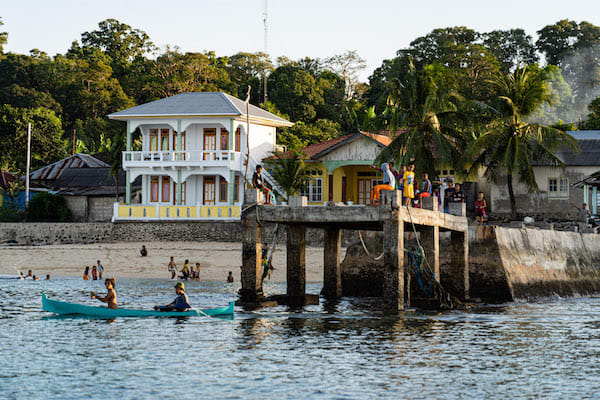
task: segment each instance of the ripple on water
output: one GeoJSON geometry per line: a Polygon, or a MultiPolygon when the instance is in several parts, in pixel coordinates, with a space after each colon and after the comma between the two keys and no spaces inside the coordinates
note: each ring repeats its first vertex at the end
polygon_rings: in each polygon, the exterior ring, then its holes
{"type": "MultiPolygon", "coordinates": [[[[239,312],[233,320],[198,318],[183,320],[154,318],[142,319],[129,318],[112,321],[52,317],[41,311],[40,294],[44,290],[49,296],[87,304],[99,304],[88,297],[91,290],[103,292],[102,282],[85,282],[75,279],[57,279],[47,282],[0,281],[0,392],[3,398],[86,398],[126,399],[131,398],[230,398],[265,399],[312,398],[329,399],[402,397],[419,399],[444,398],[600,398],[600,321],[600,299],[554,299],[545,301],[481,307],[467,312],[407,312],[397,317],[384,316],[369,310],[369,300],[346,299],[298,310],[280,307],[249,313],[239,312]]],[[[117,282],[120,305],[145,308],[170,301],[173,296],[173,281],[124,279],[117,282]]],[[[222,306],[234,298],[239,286],[230,286],[217,282],[189,282],[188,291],[194,305],[205,307],[222,306]]],[[[284,291],[282,285],[269,283],[269,291],[284,291]]],[[[320,287],[309,284],[310,292],[317,293],[320,287]]]]}

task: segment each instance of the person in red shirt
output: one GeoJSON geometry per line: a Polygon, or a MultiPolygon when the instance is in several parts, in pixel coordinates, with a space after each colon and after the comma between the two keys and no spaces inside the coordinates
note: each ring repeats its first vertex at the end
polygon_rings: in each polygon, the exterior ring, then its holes
{"type": "Polygon", "coordinates": [[[484,196],[483,192],[479,192],[478,197],[475,203],[476,215],[476,217],[475,221],[477,226],[478,221],[482,226],[483,224],[483,219],[486,215],[486,211],[485,211],[487,206],[486,201],[484,198],[484,196]]]}

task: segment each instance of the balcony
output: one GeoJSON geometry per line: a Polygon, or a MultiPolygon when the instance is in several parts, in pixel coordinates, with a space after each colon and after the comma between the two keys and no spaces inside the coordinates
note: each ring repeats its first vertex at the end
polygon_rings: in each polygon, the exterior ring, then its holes
{"type": "Polygon", "coordinates": [[[241,171],[242,167],[242,153],[228,150],[220,150],[218,151],[125,151],[122,153],[123,169],[134,167],[147,167],[151,168],[158,167],[225,167],[231,170],[237,171],[241,171]]]}

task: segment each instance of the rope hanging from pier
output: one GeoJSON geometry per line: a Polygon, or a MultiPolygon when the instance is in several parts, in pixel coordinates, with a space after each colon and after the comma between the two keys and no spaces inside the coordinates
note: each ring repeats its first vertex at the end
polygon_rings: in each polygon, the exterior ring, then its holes
{"type": "Polygon", "coordinates": [[[373,257],[368,250],[366,246],[362,236],[362,232],[359,230],[358,232],[360,240],[362,244],[364,250],[368,257],[369,257],[376,261],[380,260],[384,255],[385,252],[382,252],[381,255],[377,256],[378,257],[373,257]]]}

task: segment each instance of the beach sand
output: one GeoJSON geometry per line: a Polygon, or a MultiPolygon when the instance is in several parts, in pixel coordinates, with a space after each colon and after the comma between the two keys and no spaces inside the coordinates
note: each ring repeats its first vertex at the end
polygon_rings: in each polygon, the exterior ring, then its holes
{"type": "MultiPolygon", "coordinates": [[[[45,275],[73,277],[82,276],[84,267],[94,265],[99,259],[105,268],[104,277],[128,277],[165,279],[170,277],[167,267],[170,255],[174,257],[178,270],[182,267],[185,259],[189,259],[191,266],[200,263],[200,280],[225,281],[228,271],[232,271],[237,282],[240,278],[241,252],[241,243],[201,242],[123,242],[119,243],[50,245],[44,246],[0,246],[0,274],[16,274],[20,271],[26,273],[30,268],[36,276],[43,278],[45,275]],[[148,251],[148,257],[141,257],[139,252],[143,243],[148,251]]],[[[306,247],[307,282],[323,282],[323,248],[306,247]]],[[[286,278],[286,252],[285,243],[279,245],[273,257],[274,270],[270,281],[283,282],[286,278]]],[[[346,252],[342,248],[342,260],[346,252]]]]}

